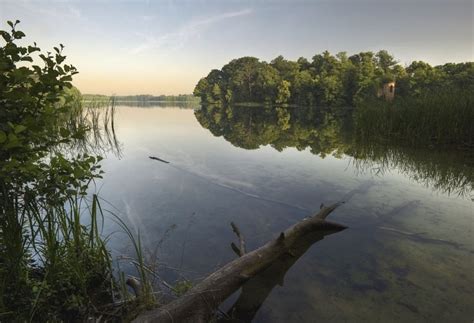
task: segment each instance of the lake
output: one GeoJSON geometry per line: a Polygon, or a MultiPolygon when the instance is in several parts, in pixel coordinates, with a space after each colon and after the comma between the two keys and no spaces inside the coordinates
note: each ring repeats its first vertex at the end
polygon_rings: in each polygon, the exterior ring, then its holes
{"type": "MultiPolygon", "coordinates": [[[[317,321],[380,322],[471,322],[474,317],[474,209],[472,184],[474,176],[472,152],[466,153],[404,148],[388,143],[379,146],[353,141],[351,126],[340,113],[309,110],[249,108],[226,109],[217,107],[194,110],[175,107],[144,107],[118,106],[115,121],[116,133],[121,149],[121,156],[110,153],[102,163],[106,175],[97,185],[100,196],[111,204],[103,203],[103,207],[115,212],[134,229],[138,230],[149,261],[154,261],[162,278],[172,283],[184,278],[196,281],[236,257],[229,244],[237,241],[229,222],[237,224],[246,239],[248,251],[257,248],[297,221],[318,211],[321,206],[344,200],[344,204],[330,215],[329,220],[348,226],[347,230],[311,240],[293,256],[270,268],[266,274],[244,286],[244,293],[237,292],[221,306],[222,312],[232,313],[243,321],[264,322],[313,322],[317,321]],[[170,163],[153,160],[148,156],[156,156],[170,163]]],[[[109,220],[105,232],[113,233],[109,244],[114,256],[131,254],[131,245],[109,220]]]]}

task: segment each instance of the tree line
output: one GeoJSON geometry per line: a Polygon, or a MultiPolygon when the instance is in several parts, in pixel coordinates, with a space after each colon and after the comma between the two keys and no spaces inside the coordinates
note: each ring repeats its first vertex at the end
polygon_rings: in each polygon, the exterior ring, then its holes
{"type": "Polygon", "coordinates": [[[95,101],[108,100],[113,99],[117,101],[129,101],[146,103],[151,102],[195,102],[199,100],[196,97],[190,94],[168,95],[155,95],[143,94],[139,95],[117,96],[111,96],[96,94],[83,94],[82,98],[87,101],[95,101]]]}
{"type": "Polygon", "coordinates": [[[415,61],[405,67],[399,64],[390,53],[385,50],[376,52],[361,52],[349,57],[345,51],[333,55],[327,51],[314,56],[311,61],[302,57],[295,61],[288,60],[280,55],[269,63],[254,57],[242,57],[231,61],[220,69],[214,69],[195,86],[194,93],[205,104],[225,104],[248,103],[341,106],[354,106],[358,100],[376,96],[377,91],[384,83],[396,81],[396,97],[414,96],[424,93],[448,87],[474,89],[474,62],[450,63],[434,66],[422,61],[415,61]]]}

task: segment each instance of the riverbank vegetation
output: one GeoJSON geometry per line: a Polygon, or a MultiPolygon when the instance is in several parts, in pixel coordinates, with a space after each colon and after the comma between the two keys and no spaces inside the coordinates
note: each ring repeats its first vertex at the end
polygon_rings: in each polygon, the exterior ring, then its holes
{"type": "MultiPolygon", "coordinates": [[[[104,215],[98,196],[90,193],[90,188],[102,174],[99,163],[101,159],[90,147],[105,144],[101,138],[103,132],[114,133],[113,108],[87,109],[81,104],[80,93],[71,86],[72,77],[78,73],[74,66],[66,64],[62,45],[55,47],[53,52],[42,53],[36,45],[20,46],[25,34],[17,28],[17,22],[7,22],[12,31],[0,31],[5,45],[0,48],[0,179],[0,321],[82,321],[99,317],[112,318],[123,315],[122,311],[131,303],[127,301],[128,293],[114,276],[111,257],[101,232],[104,215]]],[[[109,144],[117,146],[117,141],[109,137],[109,144]]],[[[151,294],[144,287],[143,299],[151,294]]]]}

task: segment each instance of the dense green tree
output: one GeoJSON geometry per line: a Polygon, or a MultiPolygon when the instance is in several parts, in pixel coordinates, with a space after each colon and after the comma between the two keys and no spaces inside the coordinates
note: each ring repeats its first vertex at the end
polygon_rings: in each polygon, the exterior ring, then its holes
{"type": "Polygon", "coordinates": [[[299,66],[300,71],[305,70],[309,70],[311,64],[306,58],[302,57],[298,58],[297,62],[299,66]]]}
{"type": "Polygon", "coordinates": [[[268,103],[272,103],[274,99],[277,95],[278,89],[279,83],[280,85],[281,78],[277,70],[270,65],[266,63],[260,63],[256,71],[256,80],[253,93],[250,99],[251,102],[257,102],[262,101],[268,103]]]}
{"type": "Polygon", "coordinates": [[[315,83],[313,78],[309,70],[301,70],[296,76],[294,82],[293,90],[291,94],[293,101],[303,105],[313,105],[315,102],[315,98],[313,92],[315,83]]]}
{"type": "Polygon", "coordinates": [[[376,57],[378,67],[383,73],[387,74],[391,74],[393,68],[397,63],[392,55],[391,55],[385,50],[379,50],[381,51],[377,52],[376,57]]]}
{"type": "Polygon", "coordinates": [[[448,83],[449,85],[457,88],[470,89],[474,90],[474,62],[467,62],[465,63],[457,63],[459,64],[452,63],[448,63],[434,68],[439,71],[443,74],[445,84],[448,83]]]}
{"type": "Polygon", "coordinates": [[[255,90],[257,78],[257,71],[260,65],[259,59],[252,57],[243,57],[238,59],[233,60],[222,68],[222,72],[226,79],[228,88],[230,88],[234,94],[234,98],[237,97],[241,101],[251,101],[255,90]]]}
{"type": "Polygon", "coordinates": [[[278,93],[277,96],[276,103],[281,104],[285,104],[287,103],[289,99],[291,94],[290,89],[290,82],[285,80],[281,80],[280,84],[278,86],[278,90],[277,88],[278,93]]]}
{"type": "Polygon", "coordinates": [[[432,90],[442,86],[441,82],[444,74],[442,70],[437,69],[433,67],[429,64],[421,61],[413,61],[406,69],[408,79],[404,81],[407,83],[408,92],[415,94],[419,94],[426,89],[430,89],[432,90]]]}
{"type": "Polygon", "coordinates": [[[286,80],[292,81],[296,75],[299,71],[299,64],[296,62],[291,61],[284,59],[281,55],[271,61],[271,66],[273,67],[279,72],[280,76],[286,80]]]}

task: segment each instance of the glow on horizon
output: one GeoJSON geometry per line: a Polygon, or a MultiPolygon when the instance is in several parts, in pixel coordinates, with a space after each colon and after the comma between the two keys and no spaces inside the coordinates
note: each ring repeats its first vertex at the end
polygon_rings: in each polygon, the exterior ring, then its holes
{"type": "Polygon", "coordinates": [[[302,56],[308,58],[327,49],[333,53],[346,50],[349,54],[370,50],[388,49],[403,65],[415,60],[423,60],[435,65],[450,62],[473,61],[473,0],[409,0],[394,1],[387,0],[281,1],[150,1],[146,0],[110,1],[106,0],[96,1],[1,0],[0,5],[1,30],[7,28],[6,20],[21,20],[20,29],[27,33],[27,43],[37,42],[43,50],[48,50],[60,43],[64,43],[68,62],[76,66],[80,73],[74,78],[74,84],[84,93],[111,94],[172,94],[191,93],[198,80],[214,68],[220,68],[234,57],[253,56],[268,61],[280,55],[292,60],[302,56]]]}

